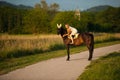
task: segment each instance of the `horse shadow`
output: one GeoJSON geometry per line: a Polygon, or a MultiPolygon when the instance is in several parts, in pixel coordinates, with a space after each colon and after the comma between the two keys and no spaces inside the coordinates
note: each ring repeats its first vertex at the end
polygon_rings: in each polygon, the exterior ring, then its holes
{"type": "MultiPolygon", "coordinates": [[[[100,58],[104,59],[109,58],[114,58],[120,56],[120,53],[116,52],[112,53],[111,53],[104,56],[94,56],[92,60],[94,60],[100,58]]],[[[69,61],[75,61],[87,59],[87,57],[83,57],[85,58],[80,58],[72,59],[69,61]]],[[[120,52],[120,51],[119,50],[119,52],[120,52]]]]}
{"type": "MultiPolygon", "coordinates": [[[[85,57],[83,58],[78,58],[70,59],[70,61],[77,61],[82,60],[86,60],[89,58],[85,57]]],[[[97,56],[93,57],[93,59],[91,61],[99,58],[100,57],[102,56],[97,56]]],[[[90,60],[88,60],[88,61],[89,61],[90,60]]]]}

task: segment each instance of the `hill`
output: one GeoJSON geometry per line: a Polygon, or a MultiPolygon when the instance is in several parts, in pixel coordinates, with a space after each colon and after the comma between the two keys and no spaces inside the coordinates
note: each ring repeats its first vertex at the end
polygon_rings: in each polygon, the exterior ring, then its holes
{"type": "Polygon", "coordinates": [[[90,8],[84,11],[91,12],[98,12],[103,11],[113,6],[105,5],[101,5],[103,6],[97,6],[90,8]]]}
{"type": "Polygon", "coordinates": [[[34,7],[29,6],[21,5],[23,4],[19,5],[11,4],[11,3],[4,1],[0,1],[0,7],[4,6],[7,7],[11,7],[21,9],[30,9],[34,7]]]}

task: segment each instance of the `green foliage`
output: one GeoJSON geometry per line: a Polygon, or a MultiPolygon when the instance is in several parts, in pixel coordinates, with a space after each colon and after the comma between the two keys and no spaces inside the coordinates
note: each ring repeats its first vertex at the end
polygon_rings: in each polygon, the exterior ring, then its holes
{"type": "Polygon", "coordinates": [[[105,32],[119,32],[120,30],[120,23],[119,25],[120,21],[120,14],[119,16],[120,12],[120,7],[118,8],[111,8],[113,7],[109,8],[106,10],[95,15],[97,16],[94,18],[96,18],[95,23],[100,25],[101,26],[101,30],[105,32]]]}
{"type": "Polygon", "coordinates": [[[63,27],[66,23],[71,24],[69,25],[77,28],[79,32],[120,32],[120,12],[120,7],[116,8],[112,7],[110,7],[107,9],[100,12],[81,12],[80,15],[80,19],[79,21],[76,17],[75,19],[75,12],[73,11],[62,11],[58,12],[59,6],[57,3],[54,3],[50,4],[50,6],[47,4],[45,0],[41,0],[41,2],[36,4],[35,3],[35,7],[27,10],[28,9],[23,9],[12,7],[8,6],[10,7],[4,6],[0,6],[0,33],[18,34],[23,34],[30,33],[28,34],[49,33],[56,33],[56,26],[57,22],[59,25],[60,23],[63,24],[63,27]]]}
{"type": "Polygon", "coordinates": [[[119,65],[120,57],[120,52],[115,52],[113,53],[112,53],[99,59],[94,61],[88,66],[86,71],[80,76],[78,80],[119,80],[120,78],[119,74],[120,76],[120,63],[119,65]]]}
{"type": "Polygon", "coordinates": [[[23,20],[22,22],[23,18],[22,20],[23,16],[23,13],[24,15],[25,11],[20,9],[21,10],[15,9],[17,8],[7,7],[0,7],[0,34],[1,32],[6,33],[4,32],[13,33],[19,33],[17,34],[22,33],[22,25],[21,27],[23,20]]]}
{"type": "Polygon", "coordinates": [[[50,51],[61,50],[61,49],[65,49],[65,46],[62,44],[53,44],[55,45],[51,45],[49,48],[50,51]]]}
{"type": "Polygon", "coordinates": [[[81,27],[80,31],[83,32],[90,32],[95,30],[93,28],[94,26],[93,22],[94,18],[94,13],[88,12],[82,12],[81,14],[80,27],[81,27]]]}
{"type": "Polygon", "coordinates": [[[34,9],[29,11],[28,14],[25,15],[24,20],[25,28],[24,26],[25,33],[48,33],[50,29],[49,26],[50,28],[49,23],[49,17],[46,11],[40,8],[34,8],[34,9]]]}
{"type": "Polygon", "coordinates": [[[5,6],[0,6],[0,33],[4,33],[17,34],[21,34],[25,33],[24,34],[28,33],[32,34],[37,33],[50,33],[51,31],[50,24],[50,20],[52,20],[56,13],[59,8],[59,5],[56,3],[50,5],[50,8],[48,5],[45,0],[43,1],[40,2],[42,3],[38,3],[36,4],[34,10],[33,8],[26,10],[28,9],[22,9],[10,6],[9,7],[5,6]]]}
{"type": "Polygon", "coordinates": [[[72,11],[65,11],[57,13],[52,22],[51,23],[52,28],[53,30],[51,31],[55,32],[57,27],[56,24],[62,24],[64,28],[65,23],[66,24],[70,24],[70,25],[75,27],[78,28],[79,28],[79,24],[80,24],[79,20],[76,19],[74,15],[74,12],[72,11]]]}

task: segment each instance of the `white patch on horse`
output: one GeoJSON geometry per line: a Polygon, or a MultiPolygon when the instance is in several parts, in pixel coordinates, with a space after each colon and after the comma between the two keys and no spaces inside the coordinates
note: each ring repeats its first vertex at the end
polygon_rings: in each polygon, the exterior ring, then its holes
{"type": "Polygon", "coordinates": [[[62,24],[58,25],[60,24],[57,24],[57,27],[60,28],[62,27],[62,24]]]}

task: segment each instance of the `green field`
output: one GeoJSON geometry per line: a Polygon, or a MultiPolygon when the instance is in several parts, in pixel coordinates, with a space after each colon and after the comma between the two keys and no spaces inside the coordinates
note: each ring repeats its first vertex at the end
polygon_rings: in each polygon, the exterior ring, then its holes
{"type": "MultiPolygon", "coordinates": [[[[19,68],[24,67],[28,65],[34,64],[34,63],[45,60],[57,57],[65,56],[66,55],[66,51],[62,41],[61,37],[57,35],[34,35],[36,36],[32,35],[1,35],[0,38],[1,36],[0,42],[1,40],[0,45],[2,47],[0,51],[0,74],[3,74],[19,68]]],[[[105,46],[107,46],[120,43],[120,40],[119,35],[116,36],[112,34],[107,34],[104,33],[100,34],[96,34],[95,37],[95,48],[105,46]]],[[[87,50],[86,46],[82,45],[79,47],[72,47],[71,50],[71,54],[74,54],[83,51],[87,50]]]]}
{"type": "Polygon", "coordinates": [[[119,80],[120,78],[120,52],[113,52],[115,53],[111,53],[106,56],[102,57],[101,58],[91,62],[92,63],[88,66],[87,66],[86,70],[82,73],[82,76],[81,74],[77,80],[119,80]]]}

